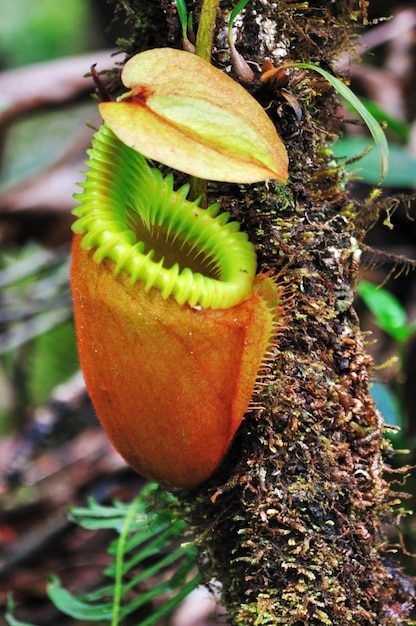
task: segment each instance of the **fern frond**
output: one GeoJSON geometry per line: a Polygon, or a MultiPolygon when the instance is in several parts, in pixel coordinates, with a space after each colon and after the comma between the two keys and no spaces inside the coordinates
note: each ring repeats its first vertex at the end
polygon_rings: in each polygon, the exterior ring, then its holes
{"type": "Polygon", "coordinates": [[[109,506],[101,505],[91,498],[87,507],[71,509],[71,519],[83,527],[89,529],[114,529],[119,536],[109,545],[108,553],[115,558],[104,573],[112,583],[77,598],[65,589],[57,578],[52,579],[48,586],[48,595],[57,607],[64,613],[76,619],[108,622],[113,626],[121,626],[124,619],[146,604],[158,598],[158,606],[154,613],[137,624],[137,626],[150,626],[169,613],[200,583],[200,576],[196,568],[196,549],[192,543],[179,544],[180,537],[186,532],[186,523],[175,516],[174,497],[165,492],[159,494],[157,484],[150,484],[131,504],[125,504],[118,501],[109,506]],[[173,568],[177,570],[168,578],[165,573],[173,568]]]}

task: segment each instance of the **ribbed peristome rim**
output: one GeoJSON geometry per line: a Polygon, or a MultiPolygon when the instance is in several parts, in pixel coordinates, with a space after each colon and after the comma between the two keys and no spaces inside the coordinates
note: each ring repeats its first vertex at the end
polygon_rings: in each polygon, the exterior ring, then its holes
{"type": "Polygon", "coordinates": [[[190,186],[186,185],[174,192],[172,175],[163,177],[160,171],[150,165],[142,155],[123,144],[104,123],[94,137],[87,164],[86,181],[80,185],[84,191],[74,196],[81,203],[73,212],[78,218],[73,226],[74,232],[83,235],[81,244],[84,249],[94,250],[94,260],[98,263],[108,257],[115,265],[115,273],[126,271],[132,283],[143,281],[146,290],[156,287],[164,298],[174,297],[179,304],[217,309],[230,308],[250,296],[256,269],[256,254],[253,246],[235,221],[228,222],[229,213],[219,213],[220,205],[216,203],[204,209],[185,199],[190,186]],[[183,241],[200,256],[205,257],[212,271],[194,272],[183,263],[165,267],[164,259],[153,260],[154,250],[148,250],[131,225],[131,216],[137,215],[146,228],[153,230],[162,227],[172,245],[182,245],[183,241]]]}

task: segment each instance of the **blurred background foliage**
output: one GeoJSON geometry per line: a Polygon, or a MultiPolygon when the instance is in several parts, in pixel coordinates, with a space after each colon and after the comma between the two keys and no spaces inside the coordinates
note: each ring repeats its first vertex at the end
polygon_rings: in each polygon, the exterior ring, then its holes
{"type": "MultiPolygon", "coordinates": [[[[105,0],[3,0],[0,4],[0,501],[3,514],[0,518],[0,575],[6,576],[0,586],[0,602],[4,607],[6,589],[20,589],[16,601],[30,604],[30,620],[40,624],[54,623],[45,606],[44,582],[51,570],[71,578],[80,566],[75,555],[87,551],[101,564],[102,545],[89,537],[68,535],[58,544],[52,543],[67,530],[66,513],[67,502],[94,491],[100,499],[137,492],[137,479],[106,445],[88,404],[79,377],[68,277],[71,233],[71,206],[92,131],[87,124],[100,124],[91,94],[92,82],[82,77],[94,62],[99,61],[99,70],[110,68],[119,60],[110,58],[118,37],[123,35],[122,24],[113,21],[114,4],[105,0]],[[63,479],[73,484],[66,492],[43,490],[48,484],[62,488],[63,479]],[[51,560],[51,546],[62,552],[62,563],[51,560]],[[48,551],[40,569],[36,557],[46,544],[48,551]],[[89,462],[73,473],[73,463],[80,458],[89,462]]],[[[357,307],[364,332],[371,331],[367,341],[375,362],[374,397],[387,423],[402,430],[389,435],[397,449],[410,449],[410,456],[397,455],[395,464],[416,462],[416,276],[397,263],[392,254],[416,260],[415,200],[409,197],[416,190],[416,9],[412,0],[404,3],[370,1],[370,21],[390,15],[394,19],[372,23],[362,36],[367,47],[360,65],[340,65],[340,72],[351,69],[351,86],[380,121],[388,123],[386,130],[390,142],[391,167],[383,186],[382,196],[408,196],[408,201],[391,200],[391,211],[383,214],[367,237],[367,245],[388,255],[364,253],[357,307]]],[[[341,108],[343,138],[334,146],[334,156],[349,161],[351,195],[361,199],[368,197],[378,180],[379,164],[375,149],[356,161],[372,145],[364,127],[351,111],[341,108]]],[[[413,517],[405,525],[406,546],[416,552],[416,527],[413,517]]],[[[416,488],[412,478],[405,488],[414,495],[416,488]]],[[[98,574],[88,569],[88,585],[98,574]]],[[[407,567],[415,574],[414,561],[407,559],[407,567]]]]}
{"type": "MultiPolygon", "coordinates": [[[[0,66],[5,77],[12,77],[13,69],[18,68],[23,72],[18,87],[23,93],[27,82],[27,110],[19,111],[18,95],[8,99],[8,93],[13,86],[0,89],[0,397],[0,434],[11,433],[27,411],[47,401],[53,389],[77,371],[78,367],[68,282],[70,229],[70,208],[76,180],[81,180],[82,151],[88,144],[87,121],[96,117],[95,106],[87,92],[91,85],[82,85],[82,76],[90,70],[87,60],[80,68],[80,86],[75,86],[67,101],[48,102],[48,81],[45,82],[45,102],[37,106],[33,85],[30,68],[42,62],[46,75],[48,62],[80,55],[115,44],[104,32],[102,12],[108,13],[108,3],[83,0],[67,0],[64,6],[52,0],[15,0],[0,4],[0,66]],[[69,185],[60,185],[61,177],[53,181],[59,167],[63,177],[71,167],[73,175],[69,185]]],[[[51,79],[61,80],[58,67],[51,79]]]]}
{"type": "Polygon", "coordinates": [[[69,55],[80,54],[97,48],[100,43],[100,33],[94,28],[94,13],[92,5],[88,0],[67,0],[64,4],[51,0],[42,0],[35,2],[28,0],[13,0],[13,2],[2,2],[0,8],[0,63],[4,69],[16,67],[69,55]]]}

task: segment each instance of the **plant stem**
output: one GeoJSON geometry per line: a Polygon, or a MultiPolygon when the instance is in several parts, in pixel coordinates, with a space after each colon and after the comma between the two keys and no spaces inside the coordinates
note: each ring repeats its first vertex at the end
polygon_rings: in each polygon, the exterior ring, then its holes
{"type": "Polygon", "coordinates": [[[135,520],[139,502],[139,498],[137,498],[132,502],[127,515],[117,543],[117,547],[115,563],[115,578],[113,602],[113,612],[111,626],[119,626],[120,622],[121,604],[123,596],[123,562],[124,554],[126,550],[125,546],[129,533],[131,525],[135,520]]]}
{"type": "MultiPolygon", "coordinates": [[[[204,0],[201,11],[196,40],[196,55],[209,62],[211,58],[212,43],[216,20],[216,16],[219,0],[204,0]]],[[[192,176],[190,178],[190,199],[195,200],[201,197],[201,206],[207,207],[207,185],[206,181],[192,176]]]]}
{"type": "Polygon", "coordinates": [[[207,181],[190,175],[189,180],[190,185],[189,198],[192,202],[193,201],[200,199],[199,205],[203,208],[207,208],[208,203],[207,198],[207,181]]]}
{"type": "Polygon", "coordinates": [[[211,58],[212,43],[216,20],[216,16],[219,3],[219,0],[204,0],[201,11],[196,40],[196,55],[209,62],[211,58]]]}

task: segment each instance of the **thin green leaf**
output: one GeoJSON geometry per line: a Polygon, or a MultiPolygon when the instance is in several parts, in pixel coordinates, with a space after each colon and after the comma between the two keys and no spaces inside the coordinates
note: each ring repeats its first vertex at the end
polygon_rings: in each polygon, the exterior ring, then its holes
{"type": "Polygon", "coordinates": [[[186,5],[184,0],[175,0],[177,10],[182,29],[183,37],[186,37],[187,33],[188,22],[187,11],[186,5]]]}
{"type": "MultiPolygon", "coordinates": [[[[124,550],[126,555],[133,550],[140,546],[144,546],[141,551],[136,553],[136,556],[143,555],[143,559],[159,551],[158,550],[164,543],[159,540],[160,533],[163,527],[159,527],[149,526],[148,521],[140,532],[130,535],[124,546],[124,550]]],[[[115,555],[117,552],[117,539],[111,546],[108,553],[115,555]]]]}
{"type": "Polygon", "coordinates": [[[76,598],[61,586],[60,580],[54,577],[47,586],[47,592],[49,597],[58,609],[65,614],[77,619],[91,621],[110,621],[113,614],[113,603],[107,603],[92,605],[76,598]]]}
{"type": "Polygon", "coordinates": [[[182,601],[185,598],[201,583],[201,577],[198,573],[195,577],[190,580],[187,584],[183,586],[181,590],[155,610],[148,618],[141,621],[139,626],[151,626],[156,623],[162,618],[170,614],[182,601]]]}
{"type": "MultiPolygon", "coordinates": [[[[129,602],[124,605],[120,613],[120,622],[125,619],[125,617],[133,613],[142,607],[158,598],[159,599],[172,590],[168,581],[162,581],[152,586],[152,588],[142,593],[129,602]]],[[[137,625],[141,626],[141,624],[137,625]]]]}
{"type": "Polygon", "coordinates": [[[348,86],[339,79],[319,66],[308,63],[296,63],[296,67],[313,70],[321,74],[348,103],[355,109],[365,122],[374,140],[378,150],[380,158],[380,172],[379,185],[387,175],[389,160],[389,153],[388,146],[385,134],[377,121],[360,100],[348,86]]]}
{"type": "MultiPolygon", "coordinates": [[[[159,535],[154,536],[154,531],[149,527],[147,534],[140,534],[141,540],[137,545],[144,544],[141,550],[135,552],[130,560],[126,561],[126,556],[131,551],[126,548],[126,544],[124,544],[123,549],[125,558],[123,568],[123,575],[133,567],[146,559],[158,554],[169,543],[164,540],[164,538],[159,535]]],[[[119,540],[118,540],[112,544],[109,553],[117,555],[119,548],[119,540]]],[[[114,577],[116,565],[114,564],[106,569],[106,573],[114,577]]]]}
{"type": "MultiPolygon", "coordinates": [[[[149,520],[146,518],[135,524],[132,529],[130,535],[124,547],[125,549],[125,554],[145,544],[157,537],[163,530],[166,526],[158,523],[153,524],[149,524],[149,520]]],[[[117,554],[117,547],[119,539],[117,538],[109,545],[108,553],[114,556],[117,554]]],[[[121,528],[118,528],[118,532],[120,532],[121,528]]]]}
{"type": "Polygon", "coordinates": [[[83,594],[79,596],[79,599],[86,603],[96,603],[94,604],[100,603],[104,600],[108,600],[108,598],[112,596],[113,590],[113,584],[108,585],[104,586],[89,592],[83,594]]]}
{"type": "MultiPolygon", "coordinates": [[[[123,586],[123,596],[130,590],[137,586],[146,579],[157,575],[162,570],[173,564],[176,561],[183,557],[183,549],[179,547],[175,550],[168,553],[165,557],[158,560],[153,564],[135,576],[125,584],[123,586]]],[[[192,567],[195,567],[196,558],[192,563],[192,567]]],[[[182,580],[176,584],[179,586],[183,582],[182,580]]]]}
{"type": "Polygon", "coordinates": [[[367,306],[373,314],[379,327],[398,341],[403,341],[407,339],[409,335],[409,331],[407,327],[407,315],[405,310],[395,296],[386,290],[366,281],[360,281],[357,287],[357,291],[367,306]]]}
{"type": "Polygon", "coordinates": [[[179,566],[171,578],[169,582],[172,589],[179,587],[184,584],[191,572],[195,569],[196,565],[196,551],[193,550],[188,552],[185,559],[183,559],[179,566]]]}
{"type": "MultiPolygon", "coordinates": [[[[128,512],[132,503],[124,503],[116,500],[110,505],[102,505],[97,502],[95,498],[89,496],[86,507],[70,507],[70,520],[87,529],[113,529],[119,532],[125,521],[127,512],[128,512]]],[[[157,483],[149,483],[141,493],[138,499],[139,503],[139,507],[135,523],[138,528],[141,524],[148,526],[147,499],[154,492],[159,488],[157,483]]]]}
{"type": "MultiPolygon", "coordinates": [[[[126,512],[121,509],[113,509],[113,512],[111,506],[103,507],[99,506],[90,511],[91,515],[88,516],[88,508],[71,508],[69,516],[69,520],[88,530],[96,530],[111,529],[119,531],[123,524],[124,524],[126,512]]],[[[91,505],[94,507],[93,500],[90,500],[91,505]]]]}
{"type": "MultiPolygon", "coordinates": [[[[154,586],[146,592],[135,598],[125,606],[123,608],[120,614],[120,618],[123,619],[128,615],[134,612],[139,608],[152,601],[156,598],[159,598],[164,595],[170,593],[179,586],[172,584],[172,579],[170,580],[162,581],[154,586]]],[[[187,585],[188,593],[198,585],[201,581],[201,576],[198,574],[192,578],[192,585],[187,585]]],[[[177,599],[177,594],[173,597],[177,599]]],[[[142,626],[141,622],[138,626],[142,626]]],[[[175,605],[179,603],[179,600],[175,605]]],[[[190,571],[189,567],[188,573],[190,571]]],[[[178,593],[180,593],[180,589],[178,593]]]]}
{"type": "Polygon", "coordinates": [[[175,521],[171,520],[168,521],[157,518],[152,520],[151,525],[146,517],[143,525],[142,522],[138,528],[139,534],[134,528],[125,546],[126,553],[136,548],[141,543],[153,537],[160,547],[164,543],[167,545],[175,538],[181,534],[186,527],[186,524],[180,520],[175,521]],[[160,532],[161,534],[159,538],[156,537],[160,532]],[[145,538],[141,538],[142,534],[145,538]]]}
{"type": "Polygon", "coordinates": [[[157,537],[150,543],[137,553],[134,553],[132,558],[125,562],[123,568],[123,574],[129,571],[139,563],[155,555],[160,555],[162,550],[168,547],[177,536],[170,533],[168,528],[165,533],[157,537]]]}
{"type": "Polygon", "coordinates": [[[12,595],[10,594],[7,599],[7,611],[4,616],[5,620],[9,626],[35,626],[29,623],[20,621],[13,616],[13,613],[15,609],[15,604],[12,595]]]}
{"type": "Polygon", "coordinates": [[[249,0],[239,0],[239,1],[231,12],[229,19],[228,26],[228,30],[229,36],[234,22],[239,13],[244,9],[247,4],[248,4],[249,0]]]}
{"type": "Polygon", "coordinates": [[[393,116],[375,102],[369,99],[360,97],[361,102],[379,123],[386,123],[389,130],[393,132],[399,140],[405,143],[409,142],[411,133],[410,124],[393,116]]]}

